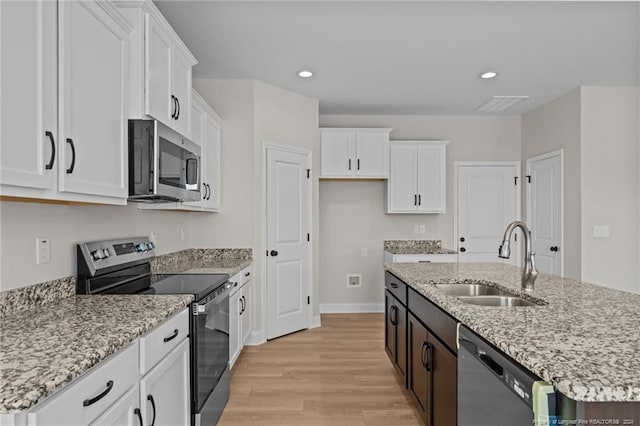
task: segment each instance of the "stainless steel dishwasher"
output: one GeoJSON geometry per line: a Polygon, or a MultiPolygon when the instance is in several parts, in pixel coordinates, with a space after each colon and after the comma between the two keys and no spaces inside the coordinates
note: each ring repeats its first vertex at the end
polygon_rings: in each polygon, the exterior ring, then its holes
{"type": "Polygon", "coordinates": [[[525,426],[534,425],[539,426],[555,424],[555,393],[552,386],[543,381],[464,326],[459,326],[458,342],[459,346],[458,357],[458,426],[493,426],[502,425],[525,426]]]}

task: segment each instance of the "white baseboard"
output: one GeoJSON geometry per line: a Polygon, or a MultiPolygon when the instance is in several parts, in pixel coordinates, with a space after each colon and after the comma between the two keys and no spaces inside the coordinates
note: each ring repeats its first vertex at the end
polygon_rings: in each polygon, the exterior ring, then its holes
{"type": "Polygon", "coordinates": [[[248,339],[246,343],[247,346],[253,346],[260,345],[266,342],[265,336],[263,330],[252,330],[248,339]]]}
{"type": "Polygon", "coordinates": [[[373,313],[384,312],[384,303],[336,303],[332,304],[319,304],[320,313],[373,313]]]}

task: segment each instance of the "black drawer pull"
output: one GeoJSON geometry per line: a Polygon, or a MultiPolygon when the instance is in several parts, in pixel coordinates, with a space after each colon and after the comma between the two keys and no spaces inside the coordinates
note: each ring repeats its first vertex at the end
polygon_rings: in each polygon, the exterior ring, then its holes
{"type": "Polygon", "coordinates": [[[394,283],[390,283],[390,286],[393,288],[398,288],[398,284],[394,283]]]}
{"type": "Polygon", "coordinates": [[[164,341],[165,343],[170,341],[177,337],[179,333],[178,329],[174,329],[174,331],[172,335],[164,338],[164,341]]]}
{"type": "Polygon", "coordinates": [[[245,274],[245,278],[246,277],[250,276],[250,272],[246,272],[245,274]]]}
{"type": "Polygon", "coordinates": [[[75,167],[76,155],[75,147],[72,139],[67,137],[66,142],[70,145],[72,152],[72,159],[70,167],[66,169],[66,173],[69,174],[73,173],[75,167]]]}
{"type": "Polygon", "coordinates": [[[140,409],[139,408],[135,408],[134,410],[134,414],[137,416],[139,424],[139,426],[144,426],[143,423],[143,422],[140,409]]]}
{"type": "Polygon", "coordinates": [[[147,398],[147,400],[151,402],[153,410],[153,416],[152,421],[150,426],[154,426],[156,418],[156,408],[154,399],[152,395],[148,395],[147,398]]]}
{"type": "Polygon", "coordinates": [[[112,389],[114,384],[112,380],[109,380],[106,385],[106,389],[101,393],[93,398],[87,399],[83,401],[83,407],[87,407],[95,403],[105,397],[112,389]]]}

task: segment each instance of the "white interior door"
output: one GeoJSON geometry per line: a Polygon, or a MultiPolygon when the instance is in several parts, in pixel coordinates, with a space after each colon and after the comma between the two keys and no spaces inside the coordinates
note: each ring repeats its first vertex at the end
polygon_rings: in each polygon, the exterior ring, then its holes
{"type": "Polygon", "coordinates": [[[516,265],[521,264],[519,245],[521,237],[517,236],[518,242],[513,244],[511,259],[499,259],[498,250],[506,227],[510,222],[520,219],[519,200],[520,196],[519,185],[519,166],[517,162],[507,164],[492,163],[467,165],[456,165],[457,181],[457,230],[458,258],[460,262],[504,262],[516,265]]]}
{"type": "Polygon", "coordinates": [[[556,275],[563,275],[563,268],[561,250],[562,228],[562,151],[556,151],[551,153],[527,159],[526,164],[527,174],[530,180],[527,190],[527,221],[532,234],[532,249],[536,254],[536,266],[540,271],[556,275]]]}
{"type": "Polygon", "coordinates": [[[309,327],[308,320],[309,272],[310,262],[308,234],[311,226],[310,195],[311,180],[307,176],[307,171],[310,167],[310,154],[296,152],[269,146],[266,150],[266,174],[267,264],[267,338],[271,339],[309,327]]]}

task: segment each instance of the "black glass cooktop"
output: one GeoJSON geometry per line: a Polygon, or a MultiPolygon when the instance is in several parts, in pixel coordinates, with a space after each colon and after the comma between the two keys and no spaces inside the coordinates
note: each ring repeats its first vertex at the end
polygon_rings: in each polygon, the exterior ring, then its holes
{"type": "Polygon", "coordinates": [[[229,276],[225,274],[157,274],[151,276],[151,286],[143,293],[148,294],[193,294],[197,302],[228,281],[229,276]]]}

